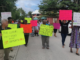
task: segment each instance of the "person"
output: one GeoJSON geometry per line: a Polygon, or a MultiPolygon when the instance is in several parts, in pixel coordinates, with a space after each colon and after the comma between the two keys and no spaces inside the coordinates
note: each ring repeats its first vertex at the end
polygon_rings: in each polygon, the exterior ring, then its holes
{"type": "Polygon", "coordinates": [[[80,55],[78,52],[78,51],[80,47],[80,26],[72,26],[72,30],[70,42],[69,48],[70,46],[70,52],[73,53],[72,48],[76,48],[76,55],[80,55]]]}
{"type": "Polygon", "coordinates": [[[47,24],[51,25],[50,24],[50,23],[47,19],[47,24]]]}
{"type": "Polygon", "coordinates": [[[8,17],[8,23],[11,24],[12,24],[12,17],[8,17]]]}
{"type": "Polygon", "coordinates": [[[9,56],[10,48],[5,49],[3,48],[2,37],[1,31],[4,30],[12,29],[8,27],[8,20],[4,19],[1,21],[0,32],[0,38],[1,36],[0,43],[0,60],[5,60],[3,59],[8,60],[9,60],[9,56]],[[5,53],[5,58],[4,56],[5,53]]]}
{"type": "Polygon", "coordinates": [[[18,24],[17,20],[16,22],[15,20],[15,24],[18,24]]]}
{"type": "MultiPolygon", "coordinates": [[[[57,37],[56,35],[57,31],[57,29],[54,29],[54,36],[57,37]]],[[[57,21],[54,22],[57,23],[57,21]]]]}
{"type": "MultiPolygon", "coordinates": [[[[13,21],[12,18],[13,17],[8,17],[8,24],[13,24],[12,21],[13,21]]],[[[11,50],[12,51],[13,51],[12,47],[11,50]]],[[[6,51],[7,51],[7,50],[6,49],[6,51]]]]}
{"type": "Polygon", "coordinates": [[[68,33],[68,25],[70,21],[67,22],[66,20],[63,20],[63,23],[61,20],[59,21],[61,26],[61,32],[62,42],[62,46],[64,49],[65,43],[64,45],[66,37],[68,33]]]}
{"type": "Polygon", "coordinates": [[[39,23],[41,26],[42,22],[41,19],[39,23]]]}
{"type": "MultiPolygon", "coordinates": [[[[46,48],[49,49],[49,36],[45,36],[43,35],[41,36],[42,38],[42,49],[46,48]]],[[[43,23],[45,25],[49,25],[47,24],[46,24],[46,20],[44,20],[43,23]]]]}
{"type": "Polygon", "coordinates": [[[32,31],[31,36],[34,37],[35,29],[35,27],[32,27],[32,31]]]}
{"type": "Polygon", "coordinates": [[[36,35],[39,36],[38,31],[39,33],[39,29],[40,25],[38,20],[37,22],[37,26],[35,26],[35,37],[36,35]]]}
{"type": "MultiPolygon", "coordinates": [[[[29,35],[29,33],[24,33],[25,39],[26,44],[24,45],[27,46],[28,45],[29,35]]],[[[23,24],[27,24],[27,20],[25,20],[24,19],[23,24]]]]}

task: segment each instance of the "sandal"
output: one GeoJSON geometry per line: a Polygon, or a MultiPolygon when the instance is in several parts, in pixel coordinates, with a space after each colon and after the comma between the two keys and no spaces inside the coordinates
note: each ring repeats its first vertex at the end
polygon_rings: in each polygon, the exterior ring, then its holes
{"type": "Polygon", "coordinates": [[[72,49],[70,52],[73,53],[72,49]]]}
{"type": "Polygon", "coordinates": [[[79,53],[77,53],[75,54],[79,56],[79,53]]]}

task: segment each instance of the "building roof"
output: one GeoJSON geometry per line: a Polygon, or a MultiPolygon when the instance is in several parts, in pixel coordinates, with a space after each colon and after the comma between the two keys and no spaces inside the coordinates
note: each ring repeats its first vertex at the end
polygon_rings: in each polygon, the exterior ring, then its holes
{"type": "Polygon", "coordinates": [[[40,14],[39,10],[36,10],[31,13],[33,14],[40,14]]]}

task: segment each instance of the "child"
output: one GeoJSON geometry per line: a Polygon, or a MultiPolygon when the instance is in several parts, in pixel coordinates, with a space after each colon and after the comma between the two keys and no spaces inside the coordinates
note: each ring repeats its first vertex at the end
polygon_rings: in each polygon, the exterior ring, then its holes
{"type": "MultiPolygon", "coordinates": [[[[42,49],[46,48],[49,49],[49,36],[43,36],[42,34],[42,49]]],[[[45,25],[49,25],[47,24],[46,24],[46,20],[44,20],[43,23],[45,25]]]]}

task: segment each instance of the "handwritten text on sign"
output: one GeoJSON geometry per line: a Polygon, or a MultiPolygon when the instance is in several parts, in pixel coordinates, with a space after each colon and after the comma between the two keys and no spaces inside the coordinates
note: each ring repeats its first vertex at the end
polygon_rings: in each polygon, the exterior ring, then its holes
{"type": "Polygon", "coordinates": [[[76,12],[73,13],[73,17],[74,23],[73,21],[73,26],[80,26],[80,13],[76,12]]]}
{"type": "Polygon", "coordinates": [[[3,45],[4,49],[7,48],[17,46],[25,44],[25,40],[23,30],[23,28],[17,28],[19,29],[14,29],[6,30],[2,30],[2,35],[3,45]]]}
{"type": "Polygon", "coordinates": [[[32,25],[30,24],[22,24],[21,23],[20,28],[23,28],[24,29],[24,33],[32,33],[32,25]]]}
{"type": "Polygon", "coordinates": [[[37,20],[32,20],[31,22],[32,26],[37,26],[37,20]]]}
{"type": "Polygon", "coordinates": [[[59,10],[59,20],[72,20],[72,10],[59,10]]]}
{"type": "Polygon", "coordinates": [[[9,17],[11,17],[11,12],[1,12],[1,20],[6,19],[9,17]]]}
{"type": "Polygon", "coordinates": [[[39,34],[42,35],[48,36],[52,36],[53,32],[53,28],[54,30],[53,26],[43,25],[43,23],[40,27],[40,29],[39,34]]]}
{"type": "Polygon", "coordinates": [[[16,29],[17,28],[17,24],[8,24],[8,28],[9,27],[12,29],[16,29]]]}

